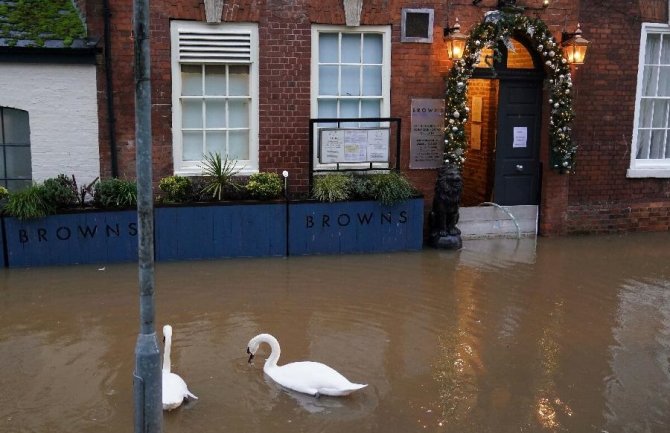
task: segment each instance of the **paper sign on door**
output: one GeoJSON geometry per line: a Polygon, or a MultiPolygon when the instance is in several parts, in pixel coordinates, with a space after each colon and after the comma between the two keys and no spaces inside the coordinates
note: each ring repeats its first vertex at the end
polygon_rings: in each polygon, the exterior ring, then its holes
{"type": "Polygon", "coordinates": [[[513,127],[513,148],[527,148],[527,127],[513,127]]]}

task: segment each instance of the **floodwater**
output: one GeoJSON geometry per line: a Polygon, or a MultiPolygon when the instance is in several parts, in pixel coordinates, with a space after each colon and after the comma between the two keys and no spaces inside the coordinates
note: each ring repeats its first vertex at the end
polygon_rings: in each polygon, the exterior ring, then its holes
{"type": "MultiPolygon", "coordinates": [[[[156,264],[157,325],[173,324],[172,365],[200,398],[164,415],[164,432],[348,432],[667,432],[670,428],[670,233],[617,236],[484,241],[465,241],[461,252],[426,250],[417,253],[231,260],[156,264]],[[262,363],[270,348],[262,345],[253,364],[247,364],[247,340],[263,331],[277,336],[282,348],[280,363],[309,359],[329,364],[353,381],[370,385],[345,398],[306,396],[283,390],[263,375],[262,363]]],[[[0,271],[0,432],[128,432],[133,430],[132,375],[135,343],[139,326],[136,264],[117,265],[7,270],[0,271]]]]}

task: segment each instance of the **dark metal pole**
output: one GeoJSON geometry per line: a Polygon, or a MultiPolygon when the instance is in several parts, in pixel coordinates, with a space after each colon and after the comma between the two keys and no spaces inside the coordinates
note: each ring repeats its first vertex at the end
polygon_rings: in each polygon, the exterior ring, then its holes
{"type": "Polygon", "coordinates": [[[152,160],[150,57],[149,30],[149,0],[134,0],[133,20],[135,63],[135,88],[136,158],[138,233],[138,255],[140,302],[140,329],[135,350],[134,394],[135,410],[135,433],[160,433],[162,429],[162,381],[159,350],[154,325],[154,262],[153,223],[152,160]]]}

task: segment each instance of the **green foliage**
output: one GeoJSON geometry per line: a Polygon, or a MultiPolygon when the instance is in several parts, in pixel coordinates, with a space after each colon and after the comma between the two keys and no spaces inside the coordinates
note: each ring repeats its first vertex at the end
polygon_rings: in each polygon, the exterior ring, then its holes
{"type": "Polygon", "coordinates": [[[163,178],[159,181],[159,189],[164,193],[161,197],[162,201],[166,203],[182,203],[190,200],[192,193],[192,181],[186,177],[176,175],[163,178]]]}
{"type": "Polygon", "coordinates": [[[119,208],[127,208],[136,206],[137,200],[137,187],[135,182],[116,178],[101,180],[95,187],[94,198],[94,202],[97,207],[110,209],[119,208]]]}
{"type": "Polygon", "coordinates": [[[239,172],[236,166],[235,160],[229,160],[227,156],[223,159],[218,152],[206,155],[203,163],[201,166],[205,180],[205,185],[202,190],[205,193],[211,194],[212,197],[220,201],[228,189],[238,190],[240,188],[234,178],[239,172]]]}
{"type": "Polygon", "coordinates": [[[352,179],[351,176],[339,173],[334,173],[315,177],[312,192],[313,197],[318,200],[324,202],[331,202],[348,200],[351,196],[352,179]]]}
{"type": "Polygon", "coordinates": [[[24,220],[25,219],[41,218],[51,214],[55,213],[55,207],[45,200],[45,188],[41,185],[33,185],[25,189],[10,194],[7,202],[4,207],[4,212],[11,216],[24,220]]]}
{"type": "Polygon", "coordinates": [[[282,182],[280,177],[277,173],[269,172],[261,172],[259,173],[255,173],[251,175],[247,184],[246,188],[252,197],[262,200],[268,200],[276,198],[280,196],[282,192],[282,182]]]}
{"type": "Polygon", "coordinates": [[[86,38],[86,30],[80,17],[71,0],[16,0],[12,2],[4,2],[0,3],[0,28],[0,38],[5,38],[10,46],[16,45],[17,40],[30,40],[37,46],[43,46],[46,39],[62,40],[65,46],[70,46],[74,39],[86,38]]]}
{"type": "Polygon", "coordinates": [[[407,179],[401,174],[395,171],[384,174],[375,174],[369,175],[368,183],[369,191],[371,197],[385,205],[391,205],[409,199],[415,194],[415,190],[407,179]]]}
{"type": "Polygon", "coordinates": [[[0,201],[2,201],[8,198],[10,194],[8,190],[4,186],[0,186],[0,201]]]}
{"type": "Polygon", "coordinates": [[[69,178],[63,174],[58,175],[58,177],[46,179],[43,183],[42,187],[44,200],[56,209],[62,209],[74,207],[78,204],[78,196],[76,184],[71,178],[69,178]]]}

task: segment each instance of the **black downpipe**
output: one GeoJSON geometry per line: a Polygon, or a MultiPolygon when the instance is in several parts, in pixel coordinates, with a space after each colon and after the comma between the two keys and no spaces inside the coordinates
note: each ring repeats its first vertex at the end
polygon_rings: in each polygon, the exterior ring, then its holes
{"type": "Polygon", "coordinates": [[[111,174],[113,178],[118,177],[117,146],[116,144],[115,125],[115,115],[113,97],[113,80],[111,52],[110,27],[110,22],[111,14],[109,6],[109,0],[103,0],[104,32],[104,56],[105,66],[106,92],[108,119],[108,131],[110,143],[110,150],[111,174]]]}

